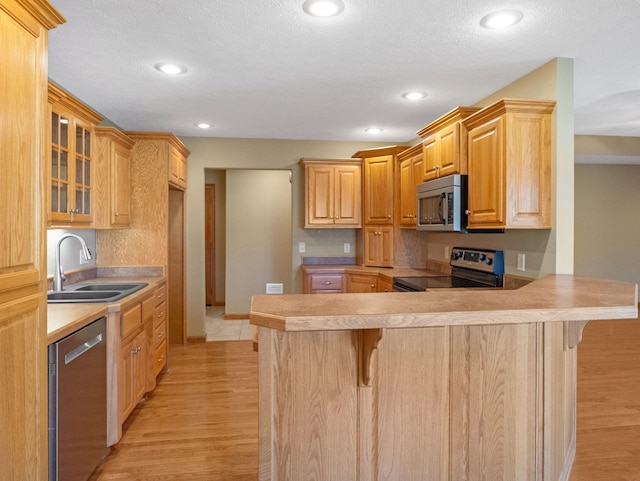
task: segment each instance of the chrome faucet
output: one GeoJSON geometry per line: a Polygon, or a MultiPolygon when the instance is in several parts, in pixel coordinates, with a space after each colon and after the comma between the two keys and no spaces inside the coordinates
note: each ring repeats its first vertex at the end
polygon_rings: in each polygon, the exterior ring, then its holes
{"type": "Polygon", "coordinates": [[[55,263],[53,279],[53,291],[58,292],[63,290],[63,280],[66,280],[60,261],[60,247],[63,240],[70,237],[76,238],[81,244],[83,258],[88,261],[93,258],[89,250],[84,239],[80,236],[72,233],[67,233],[60,237],[57,243],[55,251],[55,263]]]}

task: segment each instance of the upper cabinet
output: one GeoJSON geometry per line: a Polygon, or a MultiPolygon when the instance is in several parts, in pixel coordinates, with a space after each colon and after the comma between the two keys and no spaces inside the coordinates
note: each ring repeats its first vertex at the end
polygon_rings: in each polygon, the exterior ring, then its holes
{"type": "Polygon", "coordinates": [[[181,145],[171,145],[169,171],[169,185],[183,191],[187,189],[187,158],[189,154],[181,145]]]}
{"type": "Polygon", "coordinates": [[[521,99],[502,99],[462,121],[468,130],[468,229],[519,228],[547,228],[551,227],[550,214],[551,169],[550,158],[551,132],[551,115],[556,102],[521,99]]]}
{"type": "Polygon", "coordinates": [[[362,178],[361,171],[362,159],[310,159],[302,158],[299,163],[304,167],[305,183],[305,227],[324,228],[356,228],[361,227],[361,186],[362,178]]]}
{"type": "Polygon", "coordinates": [[[94,127],[104,119],[100,115],[54,84],[49,81],[48,90],[50,129],[50,152],[48,200],[48,222],[49,226],[68,227],[90,227],[93,221],[93,186],[94,180],[93,163],[95,159],[94,127]]]}
{"type": "Polygon", "coordinates": [[[417,185],[422,182],[423,174],[423,147],[420,143],[398,154],[400,177],[400,224],[401,228],[415,228],[417,211],[416,190],[417,185]]]}
{"type": "Polygon", "coordinates": [[[97,161],[93,170],[95,177],[100,180],[95,185],[93,190],[94,212],[94,227],[98,229],[128,227],[131,222],[131,176],[130,151],[134,144],[133,140],[114,127],[105,127],[97,126],[95,130],[96,144],[96,155],[97,161]]]}
{"type": "Polygon", "coordinates": [[[425,127],[417,134],[424,139],[422,144],[423,150],[423,171],[422,180],[429,180],[447,175],[467,173],[467,130],[461,121],[478,111],[480,108],[470,107],[458,107],[425,127]]]}

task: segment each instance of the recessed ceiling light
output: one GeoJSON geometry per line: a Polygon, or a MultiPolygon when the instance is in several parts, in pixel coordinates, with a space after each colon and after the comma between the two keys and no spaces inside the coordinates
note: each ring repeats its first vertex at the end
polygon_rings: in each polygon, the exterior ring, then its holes
{"type": "Polygon", "coordinates": [[[410,92],[406,92],[402,94],[402,97],[407,100],[414,101],[420,100],[426,97],[428,95],[424,92],[416,91],[412,91],[410,92]]]}
{"type": "Polygon", "coordinates": [[[303,5],[303,10],[310,15],[320,17],[329,17],[339,15],[344,9],[344,3],[340,0],[306,0],[303,5]]]}
{"type": "Polygon", "coordinates": [[[378,134],[382,132],[383,130],[382,128],[376,127],[369,127],[371,128],[366,128],[365,131],[366,132],[370,134],[378,134]]]}
{"type": "Polygon", "coordinates": [[[211,125],[207,123],[196,123],[195,125],[199,128],[203,129],[207,129],[211,127],[211,125]]]}
{"type": "Polygon", "coordinates": [[[169,63],[162,63],[155,65],[156,69],[166,74],[173,75],[178,75],[186,72],[187,68],[181,65],[169,63]]]}
{"type": "Polygon", "coordinates": [[[482,18],[480,22],[481,26],[491,29],[499,29],[509,27],[519,22],[523,17],[523,13],[517,10],[503,10],[489,14],[482,18]]]}

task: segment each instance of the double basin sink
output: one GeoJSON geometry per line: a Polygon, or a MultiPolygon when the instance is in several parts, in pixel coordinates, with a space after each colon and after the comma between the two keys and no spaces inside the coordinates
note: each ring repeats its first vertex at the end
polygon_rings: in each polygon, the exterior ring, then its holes
{"type": "Polygon", "coordinates": [[[48,303],[80,303],[113,302],[121,299],[147,286],[147,283],[124,283],[80,283],[71,285],[59,292],[49,292],[47,296],[48,303]]]}

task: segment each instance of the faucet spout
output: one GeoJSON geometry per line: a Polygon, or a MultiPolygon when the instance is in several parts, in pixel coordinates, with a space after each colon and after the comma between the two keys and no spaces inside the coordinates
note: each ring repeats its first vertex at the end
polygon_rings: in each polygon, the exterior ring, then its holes
{"type": "Polygon", "coordinates": [[[55,252],[55,264],[53,278],[53,292],[59,292],[63,290],[63,281],[65,278],[61,264],[60,257],[60,248],[62,241],[70,237],[76,238],[80,242],[82,249],[82,254],[84,259],[87,260],[93,259],[91,253],[87,246],[85,241],[81,236],[71,233],[67,233],[60,237],[56,245],[55,252]]]}

